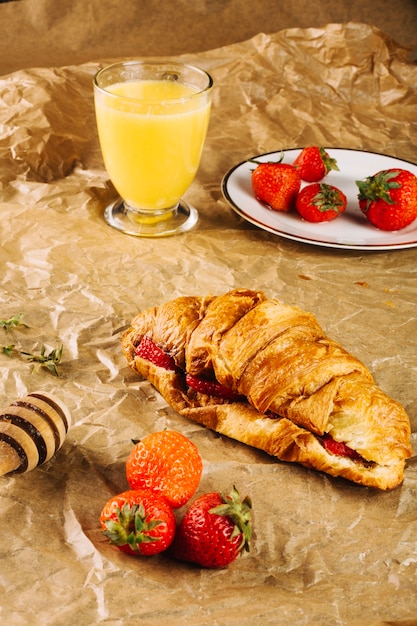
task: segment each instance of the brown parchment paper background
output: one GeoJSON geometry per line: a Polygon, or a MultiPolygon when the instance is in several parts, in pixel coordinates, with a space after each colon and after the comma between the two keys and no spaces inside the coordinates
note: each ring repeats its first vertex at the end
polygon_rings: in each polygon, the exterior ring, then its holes
{"type": "Polygon", "coordinates": [[[213,49],[248,39],[260,32],[272,33],[289,28],[320,27],[324,24],[354,21],[375,25],[409,50],[408,58],[417,60],[417,5],[415,0],[374,0],[367,2],[360,0],[258,0],[142,0],[72,0],[67,2],[52,0],[8,0],[0,4],[0,75],[16,70],[40,66],[46,67],[88,62],[92,59],[101,59],[107,56],[175,55],[213,49]]]}
{"type": "Polygon", "coordinates": [[[187,196],[200,209],[199,225],[187,235],[151,241],[122,235],[104,224],[103,209],[115,194],[104,170],[96,136],[91,79],[101,63],[16,71],[0,79],[0,256],[2,272],[0,319],[22,313],[29,327],[0,332],[2,344],[37,350],[42,342],[51,348],[64,344],[58,379],[44,370],[37,371],[19,357],[0,355],[2,405],[37,388],[55,393],[68,404],[74,423],[63,447],[49,463],[27,474],[0,478],[0,616],[2,623],[57,625],[75,624],[214,625],[417,625],[416,566],[417,562],[416,447],[417,414],[416,305],[417,250],[367,252],[330,249],[291,242],[250,226],[234,214],[221,196],[221,178],[233,165],[256,154],[315,143],[325,146],[373,150],[417,162],[417,66],[406,61],[406,52],[383,33],[364,24],[346,23],[317,28],[285,30],[185,58],[209,69],[215,81],[212,119],[200,170],[187,196]],[[233,287],[257,288],[315,313],[326,331],[366,363],[383,389],[403,404],[411,417],[414,456],[408,464],[403,485],[390,493],[377,492],[284,463],[185,421],[169,408],[149,384],[130,373],[121,354],[120,331],[140,309],[185,294],[221,293],[233,287]],[[178,429],[196,442],[205,463],[200,491],[229,488],[233,482],[254,504],[254,538],[251,552],[224,571],[207,571],[170,561],[165,555],[151,559],[129,559],[105,543],[98,528],[99,512],[108,498],[127,487],[123,466],[131,447],[131,439],[165,427],[178,429]]]}

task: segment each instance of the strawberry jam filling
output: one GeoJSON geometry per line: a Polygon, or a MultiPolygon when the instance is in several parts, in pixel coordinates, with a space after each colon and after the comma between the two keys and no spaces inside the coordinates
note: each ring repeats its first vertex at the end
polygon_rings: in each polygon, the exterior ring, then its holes
{"type": "Polygon", "coordinates": [[[170,371],[179,371],[176,365],[174,358],[164,351],[148,336],[144,335],[140,343],[135,350],[136,355],[148,361],[157,366],[170,371]]]}
{"type": "MultiPolygon", "coordinates": [[[[216,380],[195,376],[182,371],[176,364],[174,358],[157,345],[149,336],[144,335],[135,352],[136,355],[152,363],[157,366],[167,370],[185,374],[185,381],[188,387],[196,392],[220,398],[233,402],[246,401],[246,398],[220,383],[216,380]]],[[[360,454],[342,442],[338,442],[326,433],[318,439],[327,452],[339,456],[349,458],[354,461],[369,464],[360,454]]],[[[265,417],[272,419],[281,419],[281,416],[267,409],[265,417]]]]}
{"type": "Polygon", "coordinates": [[[329,452],[336,455],[340,456],[347,457],[355,461],[365,462],[362,456],[357,452],[342,442],[338,442],[332,438],[327,432],[320,440],[324,448],[329,452]]]}
{"type": "Polygon", "coordinates": [[[232,401],[243,401],[245,397],[235,392],[229,388],[223,385],[216,380],[211,380],[186,373],[185,379],[188,386],[195,391],[209,395],[232,401]]]}

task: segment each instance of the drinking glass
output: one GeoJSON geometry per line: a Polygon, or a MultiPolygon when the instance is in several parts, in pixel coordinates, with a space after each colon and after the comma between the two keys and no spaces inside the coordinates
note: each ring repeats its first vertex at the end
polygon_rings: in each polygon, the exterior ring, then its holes
{"type": "Polygon", "coordinates": [[[94,99],[99,140],[105,166],[109,177],[120,197],[106,207],[104,217],[108,224],[127,234],[146,237],[171,235],[189,230],[195,225],[198,219],[198,211],[182,198],[195,177],[200,161],[209,122],[213,80],[207,72],[199,68],[181,62],[161,59],[157,60],[133,60],[114,63],[99,70],[94,78],[94,99]]]}

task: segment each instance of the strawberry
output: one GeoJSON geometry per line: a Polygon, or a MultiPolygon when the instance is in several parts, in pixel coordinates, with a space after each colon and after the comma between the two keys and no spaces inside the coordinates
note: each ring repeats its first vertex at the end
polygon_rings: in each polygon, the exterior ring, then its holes
{"type": "Polygon", "coordinates": [[[191,562],[206,568],[224,568],[234,561],[242,551],[249,551],[249,544],[251,537],[251,501],[247,496],[242,502],[235,486],[229,496],[224,496],[217,492],[206,493],[197,498],[191,505],[186,512],[177,531],[171,550],[172,555],[178,560],[191,562]]]}
{"type": "Polygon", "coordinates": [[[417,216],[417,177],[409,171],[398,168],[394,168],[380,171],[374,175],[367,178],[363,181],[356,181],[359,191],[358,197],[359,205],[369,222],[378,228],[385,231],[394,231],[404,228],[413,222],[417,216]]]}
{"type": "Polygon", "coordinates": [[[313,183],[303,188],[297,196],[295,205],[298,212],[304,219],[310,222],[320,222],[333,220],[345,211],[347,203],[346,195],[339,189],[325,183],[313,183]]]}
{"type": "Polygon", "coordinates": [[[301,179],[307,182],[318,182],[324,178],[331,170],[339,170],[336,159],[330,157],[330,156],[323,147],[311,146],[303,148],[293,163],[293,165],[297,170],[301,179]]]}
{"type": "Polygon", "coordinates": [[[194,494],[200,482],[203,466],[201,457],[195,444],[182,434],[171,430],[165,430],[152,433],[135,444],[126,462],[126,476],[131,489],[150,489],[166,500],[172,508],[178,508],[185,504],[194,494]]]}
{"type": "Polygon", "coordinates": [[[145,490],[129,490],[112,497],[103,507],[100,517],[100,522],[104,535],[109,539],[110,543],[125,553],[137,556],[150,556],[166,550],[172,543],[176,529],[176,520],[172,509],[164,499],[152,492],[145,490]]]}
{"type": "Polygon", "coordinates": [[[251,161],[257,163],[257,167],[253,170],[251,180],[254,193],[257,199],[261,202],[267,204],[272,210],[287,212],[291,209],[301,185],[301,180],[298,173],[292,165],[280,162],[268,162],[262,163],[255,161],[251,161]]]}
{"type": "Polygon", "coordinates": [[[211,380],[186,373],[186,384],[195,391],[201,393],[225,399],[233,401],[238,401],[242,400],[242,396],[234,391],[215,380],[211,380]]]}
{"type": "Polygon", "coordinates": [[[338,442],[332,438],[329,434],[325,434],[321,439],[323,445],[326,450],[331,453],[336,455],[350,458],[354,460],[363,460],[363,458],[354,450],[342,442],[338,442]]]}
{"type": "Polygon", "coordinates": [[[148,336],[145,334],[136,349],[136,355],[151,362],[157,366],[169,370],[175,371],[177,370],[174,358],[165,352],[148,336]]]}

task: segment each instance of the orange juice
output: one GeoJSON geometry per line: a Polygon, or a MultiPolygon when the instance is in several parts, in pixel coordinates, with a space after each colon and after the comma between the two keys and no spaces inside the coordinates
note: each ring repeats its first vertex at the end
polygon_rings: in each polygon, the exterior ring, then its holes
{"type": "Polygon", "coordinates": [[[129,206],[144,210],[164,209],[175,206],[194,178],[199,164],[209,121],[210,107],[209,97],[197,93],[196,88],[173,80],[133,80],[108,86],[105,91],[96,92],[96,115],[100,144],[107,172],[117,191],[129,206]]]}

